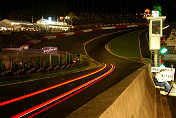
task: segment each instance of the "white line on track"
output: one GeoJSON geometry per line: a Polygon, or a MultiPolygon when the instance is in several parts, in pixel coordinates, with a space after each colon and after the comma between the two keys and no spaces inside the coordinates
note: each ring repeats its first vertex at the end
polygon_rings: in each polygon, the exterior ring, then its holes
{"type": "MultiPolygon", "coordinates": [[[[18,84],[30,82],[44,79],[55,77],[67,75],[68,73],[64,74],[60,74],[53,76],[52,76],[41,78],[29,80],[17,82],[6,84],[0,85],[0,87],[13,85],[18,84]]],[[[91,67],[93,68],[89,68],[82,70],[73,72],[72,74],[84,71],[95,68],[96,67],[91,67]]],[[[69,72],[69,74],[70,74],[70,73],[69,72]]]]}
{"type": "Polygon", "coordinates": [[[88,55],[87,51],[86,50],[86,45],[91,42],[99,38],[100,38],[110,35],[120,32],[122,31],[116,31],[118,32],[114,32],[107,34],[102,35],[94,38],[87,41],[82,44],[84,46],[84,50],[87,56],[93,60],[94,61],[98,63],[99,65],[100,63],[96,61],[88,55]]]}
{"type": "MultiPolygon", "coordinates": [[[[115,56],[125,59],[134,61],[138,62],[142,62],[134,59],[132,59],[118,55],[114,53],[109,49],[109,46],[110,40],[107,44],[106,42],[105,48],[108,52],[115,56]]],[[[141,33],[141,32],[140,31],[140,33],[141,33]]]]}
{"type": "Polygon", "coordinates": [[[140,39],[139,37],[142,32],[142,30],[138,35],[138,40],[139,44],[138,42],[139,46],[140,57],[143,58],[141,50],[140,39]]]}
{"type": "Polygon", "coordinates": [[[149,38],[148,40],[147,36],[149,32],[146,33],[146,39],[149,46],[149,38]]]}
{"type": "Polygon", "coordinates": [[[113,53],[109,47],[109,43],[110,43],[109,41],[107,44],[106,42],[105,48],[108,52],[115,56],[125,59],[129,60],[131,59],[121,56],[118,55],[113,53]]]}

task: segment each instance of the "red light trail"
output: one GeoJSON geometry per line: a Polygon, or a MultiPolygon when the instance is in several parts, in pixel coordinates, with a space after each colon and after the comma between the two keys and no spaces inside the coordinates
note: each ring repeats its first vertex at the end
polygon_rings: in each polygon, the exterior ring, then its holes
{"type": "Polygon", "coordinates": [[[2,106],[15,102],[29,97],[42,93],[52,89],[56,88],[60,86],[63,86],[64,85],[78,80],[89,76],[99,72],[103,70],[104,68],[105,70],[106,64],[104,64],[103,67],[95,71],[85,75],[72,79],[61,83],[54,86],[52,86],[48,88],[37,91],[26,95],[22,96],[12,99],[5,101],[0,103],[0,106],[2,106]]]}
{"type": "Polygon", "coordinates": [[[22,112],[18,114],[11,117],[12,118],[17,118],[22,117],[28,114],[41,108],[54,102],[66,96],[68,97],[65,98],[57,102],[52,105],[51,105],[44,109],[30,116],[31,117],[32,117],[50,108],[71,97],[74,95],[75,95],[80,92],[86,88],[99,81],[107,76],[112,72],[114,71],[115,67],[112,63],[111,65],[111,69],[109,70],[105,73],[85,83],[69,91],[54,98],[47,101],[36,106],[22,112]],[[68,94],[70,96],[67,96],[68,94]]]}

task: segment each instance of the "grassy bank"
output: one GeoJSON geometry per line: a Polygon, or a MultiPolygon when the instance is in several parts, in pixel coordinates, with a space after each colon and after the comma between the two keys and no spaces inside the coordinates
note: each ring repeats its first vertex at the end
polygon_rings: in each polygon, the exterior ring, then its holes
{"type": "Polygon", "coordinates": [[[131,32],[127,34],[121,36],[114,39],[109,42],[109,48],[111,51],[113,53],[120,56],[128,58],[140,58],[139,43],[138,38],[138,34],[142,31],[140,30],[136,30],[138,31],[131,32]]]}

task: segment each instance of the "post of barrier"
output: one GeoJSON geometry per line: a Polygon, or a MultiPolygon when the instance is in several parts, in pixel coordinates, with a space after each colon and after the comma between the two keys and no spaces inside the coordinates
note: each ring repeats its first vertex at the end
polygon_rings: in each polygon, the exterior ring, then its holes
{"type": "Polygon", "coordinates": [[[69,65],[71,62],[71,54],[69,54],[69,65]]]}
{"type": "Polygon", "coordinates": [[[24,68],[25,67],[25,63],[24,56],[22,58],[22,67],[24,68]]]}
{"type": "Polygon", "coordinates": [[[49,56],[49,65],[52,65],[52,59],[51,61],[52,58],[50,53],[49,56]]]}
{"type": "Polygon", "coordinates": [[[171,67],[173,76],[173,80],[171,82],[171,87],[173,87],[174,79],[173,66],[172,64],[171,67]]]}
{"type": "MultiPolygon", "coordinates": [[[[10,64],[10,69],[14,68],[13,67],[13,60],[10,56],[10,62],[11,66],[10,64]]],[[[1,68],[3,67],[1,66],[0,66],[1,68]]],[[[1,63],[2,63],[2,62],[1,61],[1,63]]]]}
{"type": "Polygon", "coordinates": [[[58,58],[58,63],[59,61],[58,65],[60,65],[60,57],[61,57],[59,53],[58,58]]]}
{"type": "Polygon", "coordinates": [[[70,60],[71,60],[70,63],[74,62],[73,61],[73,55],[72,53],[70,60]]]}
{"type": "Polygon", "coordinates": [[[68,53],[67,58],[67,64],[69,64],[70,60],[70,55],[68,53]]]}
{"type": "Polygon", "coordinates": [[[80,53],[80,63],[82,60],[82,55],[80,53]]]}
{"type": "Polygon", "coordinates": [[[67,64],[67,52],[66,50],[65,60],[65,64],[67,64]]]}

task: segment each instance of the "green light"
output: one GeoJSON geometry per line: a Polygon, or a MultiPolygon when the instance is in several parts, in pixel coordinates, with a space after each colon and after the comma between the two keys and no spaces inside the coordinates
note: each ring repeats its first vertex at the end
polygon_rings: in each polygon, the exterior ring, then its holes
{"type": "Polygon", "coordinates": [[[167,48],[163,47],[165,48],[161,48],[160,52],[163,54],[167,52],[168,51],[167,48]]]}

